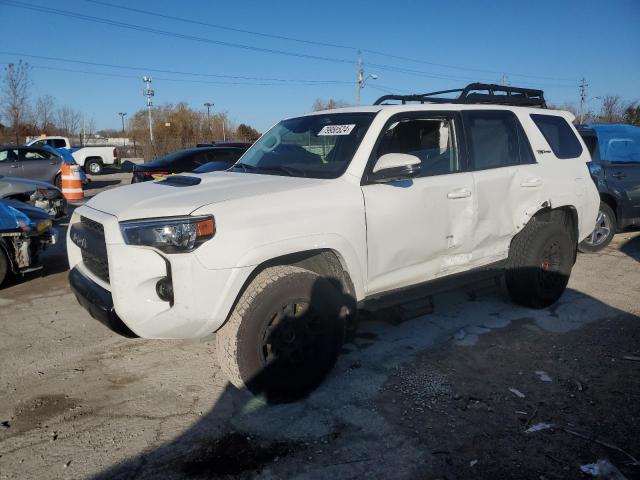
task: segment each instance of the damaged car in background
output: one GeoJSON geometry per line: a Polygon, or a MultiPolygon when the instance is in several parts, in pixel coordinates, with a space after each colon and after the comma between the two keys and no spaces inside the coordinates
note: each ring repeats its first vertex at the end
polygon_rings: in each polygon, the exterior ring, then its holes
{"type": "Polygon", "coordinates": [[[57,237],[56,231],[52,227],[52,222],[47,212],[42,209],[14,200],[0,200],[0,287],[10,274],[25,274],[43,268],[38,262],[40,253],[50,245],[55,244],[57,237]]]}
{"type": "Polygon", "coordinates": [[[65,216],[67,212],[67,203],[60,189],[49,183],[27,179],[14,177],[8,177],[0,175],[0,199],[15,200],[29,204],[46,211],[51,218],[57,219],[65,216]]]}

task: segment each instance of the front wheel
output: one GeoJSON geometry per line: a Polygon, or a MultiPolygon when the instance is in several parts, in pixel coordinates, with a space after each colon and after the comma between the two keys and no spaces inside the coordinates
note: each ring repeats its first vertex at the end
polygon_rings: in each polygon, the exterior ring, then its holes
{"type": "Polygon", "coordinates": [[[613,210],[608,204],[601,202],[594,230],[578,245],[578,249],[584,253],[591,253],[596,252],[606,247],[612,240],[616,231],[616,216],[613,210]]]}
{"type": "Polygon", "coordinates": [[[102,168],[103,170],[102,164],[99,160],[95,159],[93,160],[88,160],[85,164],[85,169],[87,173],[94,175],[98,175],[102,173],[102,168]]]}
{"type": "Polygon", "coordinates": [[[236,387],[247,387],[253,394],[264,394],[269,402],[286,402],[300,399],[317,387],[332,368],[343,343],[348,302],[330,281],[308,270],[291,266],[277,266],[268,268],[258,274],[243,293],[226,324],[216,333],[217,355],[221,368],[236,387]]]}
{"type": "Polygon", "coordinates": [[[559,223],[537,221],[533,220],[520,232],[513,239],[510,248],[506,276],[506,286],[513,301],[522,305],[533,308],[544,308],[553,304],[558,300],[566,288],[575,258],[576,245],[569,231],[559,223]]]}

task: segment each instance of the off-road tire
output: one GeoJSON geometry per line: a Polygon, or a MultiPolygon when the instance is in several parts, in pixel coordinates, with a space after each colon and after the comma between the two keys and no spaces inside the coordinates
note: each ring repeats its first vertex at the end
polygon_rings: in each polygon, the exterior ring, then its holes
{"type": "Polygon", "coordinates": [[[607,204],[601,201],[598,214],[603,213],[606,225],[609,229],[608,235],[600,242],[596,244],[591,243],[587,243],[587,239],[591,236],[591,232],[588,237],[578,244],[579,251],[585,253],[593,253],[604,249],[612,240],[616,233],[616,228],[617,222],[616,215],[612,208],[607,204]]]}
{"type": "Polygon", "coordinates": [[[576,247],[575,240],[566,227],[559,223],[539,221],[533,219],[513,239],[510,246],[506,272],[506,286],[512,300],[517,303],[532,308],[544,308],[553,304],[558,300],[566,288],[575,257],[576,247]]]}
{"type": "Polygon", "coordinates": [[[4,282],[7,278],[9,271],[9,263],[6,256],[5,252],[1,246],[0,247],[0,286],[1,288],[4,282]]]}
{"type": "Polygon", "coordinates": [[[102,163],[100,160],[96,159],[90,159],[92,160],[87,160],[84,166],[85,172],[88,174],[94,175],[98,175],[102,174],[103,168],[102,163]],[[93,166],[97,167],[97,170],[93,171],[92,170],[93,166]]]}
{"type": "Polygon", "coordinates": [[[240,388],[245,387],[255,394],[264,394],[270,402],[280,402],[293,401],[303,397],[318,386],[332,368],[339,353],[344,339],[347,300],[330,281],[311,271],[292,266],[273,266],[265,269],[254,278],[242,294],[226,323],[216,333],[216,346],[219,365],[231,383],[240,388]],[[290,312],[282,317],[287,305],[293,305],[293,311],[304,312],[304,303],[309,306],[306,313],[291,316],[290,312]],[[272,344],[265,346],[265,339],[274,339],[272,344]],[[297,352],[286,351],[298,348],[297,352]],[[291,330],[294,334],[291,341],[291,330]]]}

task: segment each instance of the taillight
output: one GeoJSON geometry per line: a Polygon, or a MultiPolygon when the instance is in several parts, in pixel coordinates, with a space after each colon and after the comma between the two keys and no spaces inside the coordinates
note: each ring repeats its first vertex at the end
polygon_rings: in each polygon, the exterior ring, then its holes
{"type": "Polygon", "coordinates": [[[118,157],[117,153],[117,149],[115,147],[113,150],[113,157],[116,158],[118,157]]]}

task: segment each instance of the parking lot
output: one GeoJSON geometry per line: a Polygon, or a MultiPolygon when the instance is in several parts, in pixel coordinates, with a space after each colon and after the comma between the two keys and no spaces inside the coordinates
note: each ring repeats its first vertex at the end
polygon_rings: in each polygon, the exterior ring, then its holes
{"type": "MultiPolygon", "coordinates": [[[[118,337],[93,319],[77,304],[67,285],[64,240],[48,252],[45,271],[13,282],[0,291],[0,478],[183,478],[187,477],[342,478],[581,478],[580,466],[606,459],[628,478],[640,478],[640,381],[640,233],[622,233],[601,253],[579,256],[567,291],[559,303],[545,310],[530,310],[512,305],[499,285],[480,284],[433,298],[434,312],[411,319],[388,310],[364,317],[354,342],[348,344],[328,380],[305,401],[273,407],[229,386],[216,365],[212,338],[199,341],[153,341],[118,337]]],[[[95,176],[87,195],[128,182],[128,174],[95,176]]]]}

